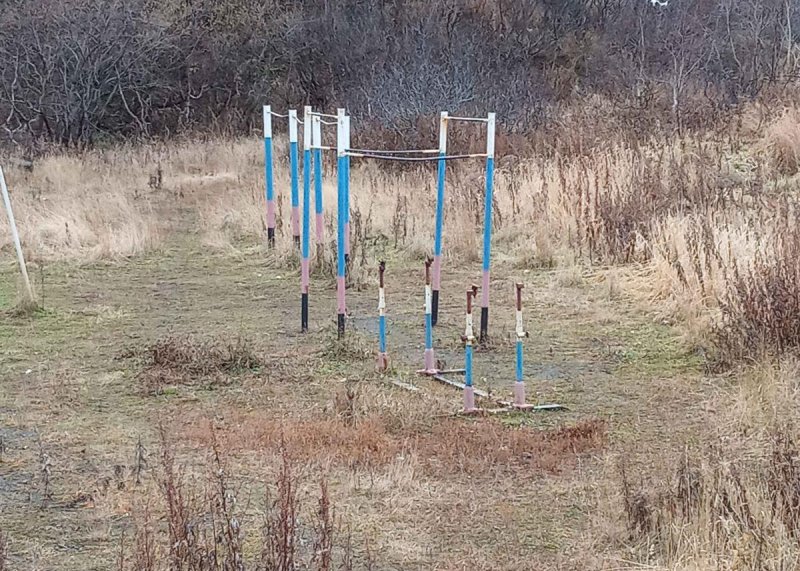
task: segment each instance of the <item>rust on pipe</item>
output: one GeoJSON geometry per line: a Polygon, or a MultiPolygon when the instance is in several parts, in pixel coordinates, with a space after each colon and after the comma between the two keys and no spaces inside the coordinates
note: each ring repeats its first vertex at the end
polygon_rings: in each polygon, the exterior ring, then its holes
{"type": "Polygon", "coordinates": [[[425,281],[426,285],[431,285],[431,265],[433,260],[431,258],[427,258],[425,261],[425,281]]]}
{"type": "Polygon", "coordinates": [[[522,289],[524,288],[524,284],[519,281],[516,285],[516,307],[517,311],[522,311],[522,289]]]}
{"type": "Polygon", "coordinates": [[[379,284],[380,288],[384,288],[384,279],[385,265],[385,261],[380,261],[379,264],[379,284]]]}

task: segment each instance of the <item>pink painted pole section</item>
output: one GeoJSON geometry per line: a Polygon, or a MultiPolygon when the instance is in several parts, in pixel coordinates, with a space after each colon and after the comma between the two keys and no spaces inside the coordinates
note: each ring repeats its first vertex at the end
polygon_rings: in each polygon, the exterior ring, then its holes
{"type": "Polygon", "coordinates": [[[514,402],[515,406],[520,407],[526,406],[526,396],[525,387],[524,383],[519,382],[515,382],[513,391],[514,395],[514,402]]]}
{"type": "Polygon", "coordinates": [[[341,315],[346,314],[345,291],[345,278],[342,276],[337,276],[337,313],[341,315]]]}
{"type": "Polygon", "coordinates": [[[316,215],[316,233],[317,243],[321,245],[324,241],[324,216],[321,212],[316,215]]]}
{"type": "Polygon", "coordinates": [[[292,233],[296,240],[299,240],[300,234],[299,207],[293,205],[292,210],[291,219],[292,229],[292,233]]]}
{"type": "Polygon", "coordinates": [[[276,224],[276,219],[275,204],[274,200],[270,200],[267,204],[267,224],[268,228],[275,228],[276,224]]]}
{"type": "Polygon", "coordinates": [[[474,389],[471,385],[467,387],[465,387],[463,395],[464,399],[464,412],[468,412],[467,413],[476,411],[475,402],[474,389]]]}
{"type": "Polygon", "coordinates": [[[489,306],[490,279],[490,274],[488,270],[484,270],[482,274],[481,304],[482,308],[488,308],[489,306]]]}
{"type": "Polygon", "coordinates": [[[434,255],[433,261],[432,274],[432,282],[434,291],[439,291],[441,284],[441,255],[434,255]]]}
{"type": "Polygon", "coordinates": [[[309,261],[308,257],[301,260],[301,293],[307,294],[309,291],[310,280],[309,261]]]}

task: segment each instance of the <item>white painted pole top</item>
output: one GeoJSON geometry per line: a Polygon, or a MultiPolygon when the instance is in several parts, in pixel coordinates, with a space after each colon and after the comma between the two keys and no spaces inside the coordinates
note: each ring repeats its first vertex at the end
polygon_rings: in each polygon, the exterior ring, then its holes
{"type": "Polygon", "coordinates": [[[288,111],[289,129],[289,139],[290,143],[298,143],[298,126],[297,111],[292,109],[288,111]]]}
{"type": "Polygon", "coordinates": [[[312,120],[312,116],[311,114],[312,110],[311,106],[304,106],[304,133],[303,131],[304,138],[304,150],[310,150],[312,143],[312,128],[311,124],[312,120]]]}
{"type": "Polygon", "coordinates": [[[312,118],[312,132],[313,130],[312,143],[313,147],[318,148],[322,146],[321,123],[321,117],[315,114],[312,118]]]}
{"type": "Polygon", "coordinates": [[[496,120],[496,113],[488,113],[487,128],[487,142],[486,153],[488,158],[494,158],[495,152],[495,142],[496,120]]]}
{"type": "Polygon", "coordinates": [[[442,154],[446,154],[447,150],[447,130],[448,112],[444,111],[440,113],[439,136],[439,152],[442,154]]]}
{"type": "Polygon", "coordinates": [[[272,119],[271,106],[265,105],[263,108],[263,130],[264,138],[272,138],[272,119]]]}
{"type": "Polygon", "coordinates": [[[346,154],[347,145],[346,145],[344,132],[345,132],[345,108],[337,108],[337,153],[338,157],[344,157],[346,154]]]}

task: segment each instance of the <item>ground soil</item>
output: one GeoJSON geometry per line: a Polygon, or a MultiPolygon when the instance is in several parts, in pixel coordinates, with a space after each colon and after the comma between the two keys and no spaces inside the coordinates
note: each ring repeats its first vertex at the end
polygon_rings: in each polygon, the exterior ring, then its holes
{"type": "MultiPolygon", "coordinates": [[[[534,402],[563,404],[564,412],[506,415],[502,419],[453,417],[462,404],[459,392],[416,374],[423,357],[423,264],[398,254],[389,260],[386,274],[391,374],[375,373],[377,289],[370,279],[348,291],[348,343],[336,342],[334,281],[318,275],[312,279],[310,333],[299,333],[299,280],[297,268],[277,263],[260,244],[243,244],[234,252],[209,250],[192,228],[187,211],[172,213],[173,226],[161,248],[140,257],[86,265],[52,263],[32,270],[44,307],[32,316],[3,315],[0,324],[0,525],[10,537],[11,569],[89,570],[113,568],[122,531],[131,526],[131,512],[142,487],[132,483],[139,440],[151,455],[144,475],[156,472],[157,424],[166,422],[188,464],[200,469],[199,451],[205,444],[204,423],[216,422],[226,434],[242,481],[268,473],[267,443],[243,435],[262,434],[252,423],[302,421],[311,433],[318,422],[340,422],[338,403],[345,385],[355,387],[361,419],[392,417],[403,426],[387,435],[420,436],[413,448],[417,463],[403,473],[408,458],[385,442],[370,467],[331,460],[310,481],[322,473],[332,481],[333,498],[357,541],[369,540],[375,569],[503,569],[584,568],[604,546],[586,545],[585,532],[596,508],[596,480],[605,476],[609,457],[626,454],[634,464],[674,453],[699,426],[697,418],[706,389],[698,357],[683,350],[675,331],[608,286],[599,272],[515,267],[498,255],[492,278],[491,346],[475,353],[476,386],[510,399],[514,370],[513,283],[525,282],[526,376],[529,396],[534,402]],[[487,453],[485,470],[444,468],[431,434],[500,425],[510,431],[551,431],[594,420],[603,421],[605,435],[595,446],[547,462],[523,464],[487,453]],[[146,352],[159,338],[190,335],[206,339],[247,338],[265,365],[217,384],[177,383],[152,394],[141,384],[146,352]],[[394,378],[418,387],[414,393],[391,384],[394,378]]],[[[479,264],[445,260],[441,318],[435,334],[437,355],[449,367],[462,367],[463,298],[467,285],[479,279],[479,264]]],[[[11,309],[18,281],[10,256],[0,267],[0,309],[11,309]]],[[[369,465],[371,452],[357,452],[369,465]]]]}

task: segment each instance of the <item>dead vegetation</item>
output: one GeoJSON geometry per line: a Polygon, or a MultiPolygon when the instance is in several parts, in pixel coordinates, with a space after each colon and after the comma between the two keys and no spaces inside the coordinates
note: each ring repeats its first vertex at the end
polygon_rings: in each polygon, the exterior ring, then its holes
{"type": "Polygon", "coordinates": [[[277,449],[279,464],[274,481],[261,480],[244,487],[237,478],[236,465],[230,462],[220,444],[213,438],[207,451],[208,471],[199,477],[190,477],[177,458],[174,443],[163,426],[160,430],[160,457],[156,494],[144,497],[136,513],[132,544],[126,546],[124,534],[120,540],[117,564],[120,570],[153,571],[168,570],[175,571],[290,571],[300,568],[311,571],[354,570],[351,537],[336,514],[324,477],[319,483],[315,505],[305,505],[301,495],[302,477],[298,463],[283,446],[277,449]],[[263,499],[257,506],[250,506],[245,498],[255,493],[262,495],[263,499]]]}
{"type": "Polygon", "coordinates": [[[195,418],[186,422],[180,430],[183,438],[207,446],[216,439],[224,449],[240,453],[284,446],[294,458],[306,463],[349,468],[353,470],[382,471],[399,457],[414,457],[422,473],[434,478],[483,475],[488,477],[513,474],[524,479],[544,473],[555,474],[567,469],[577,457],[588,452],[600,450],[606,442],[606,427],[604,422],[597,420],[582,421],[574,425],[550,430],[508,426],[495,419],[485,419],[474,423],[456,418],[421,418],[413,425],[398,424],[391,414],[358,413],[353,398],[339,405],[337,417],[326,419],[270,419],[261,414],[245,414],[229,411],[215,432],[211,432],[205,417],[195,418]]]}
{"type": "Polygon", "coordinates": [[[673,477],[655,482],[638,480],[623,467],[621,474],[622,496],[628,539],[640,563],[667,568],[708,568],[774,570],[795,568],[800,562],[800,467],[797,460],[800,453],[789,429],[782,427],[772,432],[766,456],[748,457],[732,455],[722,447],[715,446],[700,454],[685,453],[673,467],[673,477]]]}
{"type": "Polygon", "coordinates": [[[137,377],[148,394],[161,394],[167,386],[202,384],[207,387],[211,387],[230,383],[232,378],[245,373],[258,371],[264,364],[263,360],[257,355],[250,340],[242,336],[207,339],[200,339],[189,336],[168,336],[159,340],[143,352],[144,367],[137,377]]]}

